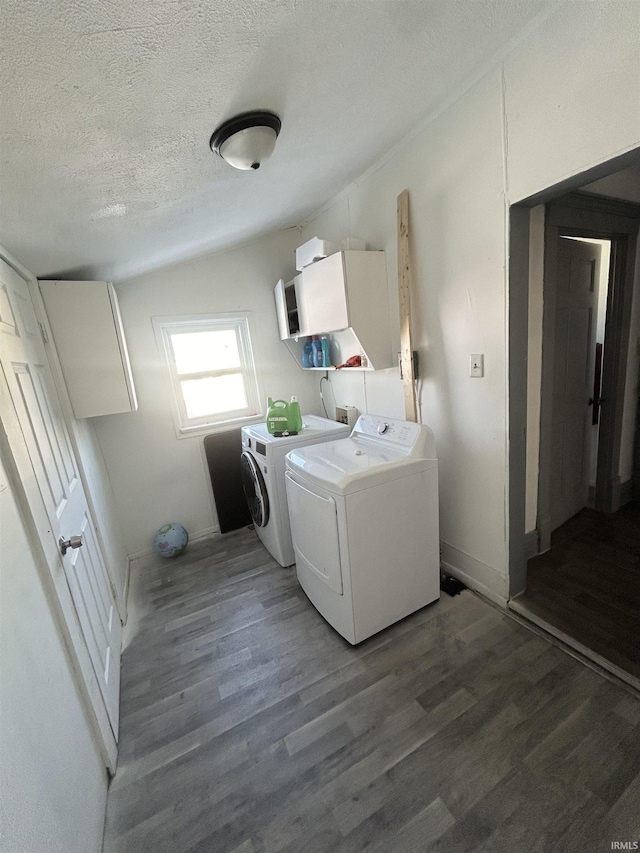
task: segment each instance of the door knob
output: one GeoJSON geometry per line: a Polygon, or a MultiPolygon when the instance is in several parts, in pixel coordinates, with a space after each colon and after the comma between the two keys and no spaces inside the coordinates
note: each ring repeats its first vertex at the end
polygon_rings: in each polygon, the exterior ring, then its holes
{"type": "Polygon", "coordinates": [[[68,539],[64,539],[64,537],[60,537],[59,542],[60,550],[63,557],[69,548],[74,549],[80,548],[83,544],[83,539],[82,535],[75,535],[77,536],[72,536],[68,539]]]}

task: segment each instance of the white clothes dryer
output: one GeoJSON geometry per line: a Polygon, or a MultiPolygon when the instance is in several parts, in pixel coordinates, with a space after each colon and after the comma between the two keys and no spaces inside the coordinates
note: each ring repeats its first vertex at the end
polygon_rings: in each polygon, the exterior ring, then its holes
{"type": "Polygon", "coordinates": [[[308,598],[329,623],[352,644],[356,644],[440,597],[439,555],[438,472],[433,433],[427,426],[364,414],[359,418],[350,437],[288,452],[286,462],[286,483],[297,576],[308,598]]]}
{"type": "Polygon", "coordinates": [[[304,415],[302,432],[295,435],[276,437],[270,434],[265,422],[243,427],[241,431],[242,443],[241,468],[243,487],[257,534],[269,552],[283,567],[292,565],[295,561],[290,529],[286,491],[284,481],[286,453],[292,449],[347,436],[351,433],[348,426],[315,415],[304,415]]]}

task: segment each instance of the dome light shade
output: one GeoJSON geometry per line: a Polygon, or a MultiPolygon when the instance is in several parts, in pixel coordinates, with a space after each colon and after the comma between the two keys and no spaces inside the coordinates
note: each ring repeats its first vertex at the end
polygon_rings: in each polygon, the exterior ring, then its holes
{"type": "Polygon", "coordinates": [[[254,111],[241,114],[225,122],[216,129],[210,138],[210,148],[232,166],[242,170],[256,170],[272,154],[281,126],[281,121],[275,114],[264,111],[254,111]]]}

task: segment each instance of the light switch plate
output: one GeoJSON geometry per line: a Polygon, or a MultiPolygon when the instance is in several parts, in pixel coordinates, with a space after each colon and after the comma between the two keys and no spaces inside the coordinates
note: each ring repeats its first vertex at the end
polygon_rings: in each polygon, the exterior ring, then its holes
{"type": "Polygon", "coordinates": [[[484,354],[470,354],[469,371],[470,377],[476,378],[480,378],[484,376],[484,354]]]}

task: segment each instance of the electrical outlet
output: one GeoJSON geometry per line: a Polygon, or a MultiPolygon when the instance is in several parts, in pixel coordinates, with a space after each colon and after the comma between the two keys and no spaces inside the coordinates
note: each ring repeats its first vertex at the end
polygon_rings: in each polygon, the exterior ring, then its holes
{"type": "Polygon", "coordinates": [[[348,424],[348,413],[346,407],[336,406],[336,413],[335,420],[339,423],[344,424],[348,424]]]}
{"type": "Polygon", "coordinates": [[[484,375],[484,354],[470,354],[469,371],[470,377],[477,378],[482,378],[484,375]]]}
{"type": "MultiPolygon", "coordinates": [[[[413,349],[413,366],[414,380],[419,379],[419,368],[420,364],[419,357],[419,351],[413,349]]],[[[401,381],[404,377],[403,375],[402,362],[402,353],[398,351],[398,362],[400,377],[401,381]]]]}

